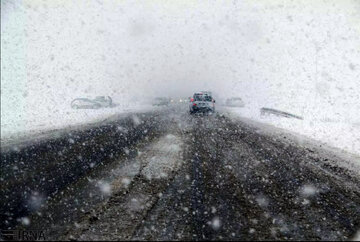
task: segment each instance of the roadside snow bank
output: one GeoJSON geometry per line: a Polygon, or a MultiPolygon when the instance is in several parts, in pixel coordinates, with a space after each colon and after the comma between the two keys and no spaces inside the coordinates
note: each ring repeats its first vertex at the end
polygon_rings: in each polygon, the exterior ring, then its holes
{"type": "Polygon", "coordinates": [[[309,137],[322,143],[323,144],[341,149],[353,154],[360,155],[360,122],[353,121],[325,119],[317,119],[304,116],[304,120],[300,120],[292,118],[280,117],[273,115],[260,115],[260,109],[247,107],[243,108],[224,108],[229,112],[237,115],[243,117],[255,120],[263,123],[270,124],[276,127],[284,129],[309,137]]]}
{"type": "Polygon", "coordinates": [[[51,130],[55,130],[69,128],[76,126],[101,122],[114,115],[136,111],[144,111],[153,109],[153,107],[149,105],[132,105],[129,104],[125,105],[119,105],[112,108],[92,109],[72,109],[69,104],[68,107],[60,108],[51,112],[39,112],[29,113],[21,118],[13,119],[7,116],[2,117],[1,124],[1,144],[5,143],[11,140],[15,140],[34,135],[38,135],[51,130]]]}

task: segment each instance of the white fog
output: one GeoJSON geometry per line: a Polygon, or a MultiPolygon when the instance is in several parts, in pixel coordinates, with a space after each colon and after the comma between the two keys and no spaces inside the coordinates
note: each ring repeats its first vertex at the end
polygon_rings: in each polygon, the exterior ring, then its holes
{"type": "Polygon", "coordinates": [[[43,230],[46,238],[52,240],[128,240],[200,240],[204,239],[275,240],[340,240],[359,239],[360,211],[359,181],[360,169],[360,0],[253,0],[196,1],[192,0],[1,0],[1,138],[0,241],[8,238],[7,230],[22,231],[43,230]]]}
{"type": "Polygon", "coordinates": [[[166,96],[187,97],[197,90],[212,90],[220,97],[241,96],[249,106],[259,107],[266,106],[294,112],[311,119],[326,118],[343,122],[359,123],[360,53],[360,4],[356,1],[317,1],[311,4],[306,1],[224,1],[203,2],[195,1],[30,1],[2,1],[1,16],[2,24],[1,29],[2,73],[1,77],[2,125],[13,125],[39,115],[43,118],[57,116],[53,113],[67,111],[72,98],[86,96],[111,95],[115,101],[122,103],[130,102],[134,96],[139,97],[159,95],[166,96]]]}

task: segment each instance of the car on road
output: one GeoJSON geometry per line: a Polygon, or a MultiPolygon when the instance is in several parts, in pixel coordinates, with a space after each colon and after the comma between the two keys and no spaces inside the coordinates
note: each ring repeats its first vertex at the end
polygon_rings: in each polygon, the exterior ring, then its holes
{"type": "Polygon", "coordinates": [[[227,105],[225,106],[234,107],[244,107],[245,105],[243,101],[240,97],[232,97],[227,99],[225,104],[227,105]]]}
{"type": "Polygon", "coordinates": [[[209,92],[198,92],[197,94],[196,92],[190,100],[189,109],[190,114],[201,112],[211,112],[211,113],[215,112],[215,101],[212,97],[209,92]]]}
{"type": "Polygon", "coordinates": [[[78,98],[74,99],[71,103],[71,107],[74,109],[97,109],[107,107],[112,107],[113,105],[112,100],[110,96],[97,96],[97,97],[93,99],[85,98],[78,98]]]}
{"type": "Polygon", "coordinates": [[[100,104],[102,108],[103,107],[110,107],[114,106],[114,102],[113,104],[112,100],[110,96],[98,96],[93,100],[96,102],[100,104]]]}
{"type": "Polygon", "coordinates": [[[153,101],[152,105],[155,106],[168,106],[170,104],[171,100],[169,98],[163,97],[156,97],[153,101]]]}

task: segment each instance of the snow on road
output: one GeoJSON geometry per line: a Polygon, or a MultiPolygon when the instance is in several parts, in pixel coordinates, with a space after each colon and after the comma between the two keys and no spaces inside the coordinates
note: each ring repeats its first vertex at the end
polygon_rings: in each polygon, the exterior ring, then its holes
{"type": "MultiPolygon", "coordinates": [[[[112,172],[113,181],[104,187],[106,196],[108,187],[114,190],[110,199],[102,206],[98,207],[96,214],[96,220],[90,223],[87,219],[81,218],[78,222],[80,228],[74,228],[69,234],[71,239],[99,240],[104,239],[104,235],[108,240],[122,240],[131,238],[138,226],[145,222],[147,213],[158,201],[162,197],[162,193],[168,185],[168,183],[179,169],[183,163],[182,150],[183,142],[179,136],[174,132],[161,137],[142,149],[138,150],[138,157],[131,159],[129,163],[125,166],[119,167],[112,172]],[[130,187],[126,192],[119,192],[125,187],[130,187]],[[131,175],[125,173],[130,170],[131,175]],[[157,179],[153,184],[152,179],[157,179]]],[[[61,239],[68,239],[66,236],[61,239]]]]}
{"type": "MultiPolygon", "coordinates": [[[[182,164],[180,155],[182,150],[181,148],[182,142],[180,138],[172,134],[168,134],[157,142],[152,148],[152,153],[151,157],[144,157],[143,163],[145,166],[142,171],[142,173],[148,180],[155,179],[165,178],[169,176],[171,172],[177,170],[180,166],[182,164]]],[[[149,154],[146,155],[149,156],[149,154]]]]}
{"type": "Polygon", "coordinates": [[[258,121],[263,123],[270,124],[276,127],[284,129],[302,135],[309,137],[321,143],[322,144],[338,148],[356,155],[360,155],[360,121],[352,120],[333,120],[309,117],[303,116],[304,120],[300,120],[292,118],[280,117],[273,115],[267,115],[261,116],[259,109],[247,107],[242,108],[226,108],[226,111],[236,115],[258,121]]]}

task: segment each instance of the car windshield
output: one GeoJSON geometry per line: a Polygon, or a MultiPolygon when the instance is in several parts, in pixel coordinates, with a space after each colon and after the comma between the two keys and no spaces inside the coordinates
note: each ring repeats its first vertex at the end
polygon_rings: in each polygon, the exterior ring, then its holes
{"type": "Polygon", "coordinates": [[[197,101],[205,101],[210,102],[212,101],[212,97],[208,95],[196,94],[198,95],[194,95],[194,100],[197,101]]]}
{"type": "Polygon", "coordinates": [[[0,96],[1,127],[0,178],[0,241],[19,240],[184,241],[224,241],[320,240],[329,241],[360,240],[360,0],[60,0],[0,0],[1,7],[0,96]]]}

